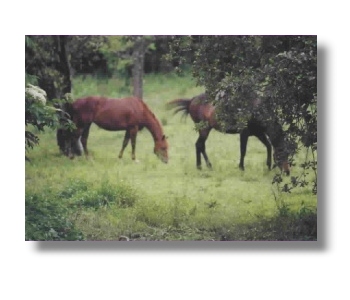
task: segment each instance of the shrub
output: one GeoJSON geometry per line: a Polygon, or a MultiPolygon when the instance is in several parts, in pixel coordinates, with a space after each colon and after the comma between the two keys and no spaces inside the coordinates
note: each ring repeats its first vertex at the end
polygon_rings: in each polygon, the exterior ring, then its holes
{"type": "Polygon", "coordinates": [[[101,184],[101,186],[96,189],[92,188],[89,188],[89,183],[81,180],[75,180],[69,182],[66,186],[63,191],[59,193],[59,197],[66,199],[70,202],[72,207],[92,208],[96,209],[114,204],[122,208],[128,207],[132,207],[135,203],[138,197],[136,193],[132,188],[128,186],[123,184],[113,185],[106,181],[101,184]]]}
{"type": "Polygon", "coordinates": [[[25,240],[44,241],[55,240],[53,241],[74,240],[84,240],[84,236],[80,231],[76,229],[73,223],[69,218],[69,213],[67,208],[63,205],[53,196],[49,194],[34,194],[32,195],[26,195],[25,200],[25,240]]]}
{"type": "Polygon", "coordinates": [[[69,199],[70,198],[78,192],[85,191],[87,191],[88,187],[88,183],[84,181],[80,180],[71,180],[65,187],[62,192],[61,192],[57,195],[61,198],[69,199]]]}

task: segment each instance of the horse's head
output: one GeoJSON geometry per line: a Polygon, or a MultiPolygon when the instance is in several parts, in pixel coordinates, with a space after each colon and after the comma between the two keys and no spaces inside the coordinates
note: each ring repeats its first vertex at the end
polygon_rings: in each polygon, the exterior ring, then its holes
{"type": "Polygon", "coordinates": [[[274,151],[273,155],[274,161],[274,167],[278,166],[280,170],[288,176],[290,175],[290,165],[289,160],[290,148],[290,144],[287,142],[286,135],[281,124],[276,120],[273,122],[268,124],[267,131],[268,129],[268,135],[270,139],[274,151]]]}
{"type": "Polygon", "coordinates": [[[163,135],[161,139],[156,141],[155,143],[154,152],[157,156],[162,162],[167,163],[168,161],[168,145],[166,137],[163,135]]]}
{"type": "Polygon", "coordinates": [[[274,158],[275,166],[278,166],[280,170],[288,176],[290,175],[290,165],[288,159],[288,153],[284,149],[278,148],[274,148],[274,152],[273,156],[274,158]]]}
{"type": "Polygon", "coordinates": [[[74,133],[73,133],[66,129],[58,129],[57,132],[57,143],[59,147],[61,153],[70,158],[70,159],[74,159],[75,155],[81,156],[83,153],[83,147],[79,136],[75,136],[74,133]]]}

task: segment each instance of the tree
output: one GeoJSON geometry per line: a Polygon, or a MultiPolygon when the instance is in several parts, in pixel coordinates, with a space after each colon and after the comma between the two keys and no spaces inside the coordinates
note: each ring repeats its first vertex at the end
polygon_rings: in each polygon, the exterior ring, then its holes
{"type": "Polygon", "coordinates": [[[152,44],[154,40],[154,36],[140,36],[134,35],[136,36],[125,36],[125,41],[130,43],[129,49],[131,50],[132,62],[132,67],[133,89],[133,95],[141,99],[143,98],[143,82],[144,68],[145,54],[148,49],[152,44]]]}
{"type": "Polygon", "coordinates": [[[129,77],[132,77],[133,96],[143,99],[143,78],[145,66],[145,56],[148,50],[154,49],[154,42],[156,38],[153,36],[131,35],[133,36],[105,36],[100,48],[99,51],[106,61],[108,69],[108,74],[121,75],[126,77],[126,84],[129,84],[129,77]]]}
{"type": "MultiPolygon", "coordinates": [[[[56,108],[50,105],[47,105],[46,92],[38,87],[30,84],[27,84],[25,91],[25,124],[26,128],[25,133],[25,147],[26,151],[32,148],[39,143],[39,138],[30,130],[29,125],[39,131],[44,131],[45,127],[56,128],[59,123],[59,119],[56,108]]],[[[26,155],[26,160],[29,160],[27,156],[26,155]]]]}
{"type": "MultiPolygon", "coordinates": [[[[223,126],[234,126],[242,128],[253,113],[256,118],[269,125],[275,122],[282,124],[286,134],[286,143],[291,157],[300,150],[300,147],[306,147],[312,154],[302,166],[314,172],[313,189],[317,194],[317,40],[316,36],[175,36],[171,48],[171,56],[187,62],[189,57],[193,74],[198,84],[204,86],[209,97],[216,106],[219,118],[223,126]],[[260,103],[258,110],[252,106],[252,101],[258,99],[260,103]],[[239,119],[239,123],[232,123],[232,115],[239,119]]],[[[283,185],[282,191],[290,191],[293,186],[304,186],[308,183],[303,176],[290,178],[292,183],[283,185]]],[[[283,179],[278,175],[273,182],[281,183],[283,179]]]]}
{"type": "Polygon", "coordinates": [[[69,36],[26,36],[25,61],[25,70],[26,74],[35,75],[37,85],[44,90],[47,94],[48,101],[51,101],[55,99],[61,99],[67,93],[71,93],[71,70],[69,58],[68,46],[69,36]]]}
{"type": "Polygon", "coordinates": [[[60,108],[64,100],[71,91],[71,71],[69,57],[67,36],[26,36],[26,68],[25,72],[26,76],[25,105],[25,147],[26,151],[33,148],[39,142],[39,138],[30,130],[30,126],[42,132],[47,126],[54,129],[63,125],[67,128],[73,128],[72,124],[68,119],[65,113],[60,108]],[[34,83],[40,86],[30,84],[34,83]]]}
{"type": "Polygon", "coordinates": [[[133,55],[132,53],[133,61],[133,67],[132,71],[133,77],[133,95],[138,98],[142,99],[143,95],[143,84],[144,62],[144,58],[146,46],[145,39],[141,36],[135,36],[134,38],[133,55]]]}

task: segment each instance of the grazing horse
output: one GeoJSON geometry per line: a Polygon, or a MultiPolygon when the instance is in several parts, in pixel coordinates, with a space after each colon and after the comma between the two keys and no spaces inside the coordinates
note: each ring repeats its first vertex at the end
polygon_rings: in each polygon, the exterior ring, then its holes
{"type": "Polygon", "coordinates": [[[132,160],[136,159],[135,154],[136,138],[138,131],[145,127],[149,130],[154,140],[154,152],[162,162],[168,163],[168,144],[160,123],[154,114],[142,100],[135,97],[131,97],[119,99],[112,99],[104,97],[94,96],[84,98],[78,99],[72,103],[66,105],[66,111],[70,116],[77,128],[70,134],[70,139],[61,131],[57,133],[57,140],[61,149],[68,143],[70,150],[67,155],[72,159],[77,151],[72,145],[78,145],[80,139],[85,155],[88,155],[87,145],[87,141],[91,124],[94,123],[101,128],[110,131],[117,131],[126,130],[125,135],[121,150],[118,158],[122,158],[124,150],[131,139],[132,153],[132,160]]]}
{"type": "MultiPolygon", "coordinates": [[[[244,170],[244,158],[246,153],[246,149],[249,136],[255,136],[267,147],[267,159],[266,163],[269,169],[271,169],[271,143],[274,149],[274,159],[276,163],[282,171],[289,175],[290,171],[288,160],[288,156],[284,150],[283,133],[281,125],[277,123],[272,126],[266,127],[253,118],[249,120],[246,127],[240,131],[237,129],[225,129],[221,128],[216,118],[215,111],[215,107],[211,104],[206,102],[207,98],[206,94],[202,94],[190,99],[179,99],[173,100],[167,103],[170,108],[176,107],[175,114],[181,111],[186,115],[190,115],[194,123],[205,122],[205,126],[199,129],[199,136],[196,142],[196,158],[197,168],[201,170],[201,154],[202,154],[208,167],[211,169],[212,165],[206,153],[205,144],[210,132],[213,128],[221,132],[232,134],[240,134],[240,148],[241,154],[239,166],[240,170],[244,170]]],[[[254,104],[258,106],[258,101],[254,104]]]]}

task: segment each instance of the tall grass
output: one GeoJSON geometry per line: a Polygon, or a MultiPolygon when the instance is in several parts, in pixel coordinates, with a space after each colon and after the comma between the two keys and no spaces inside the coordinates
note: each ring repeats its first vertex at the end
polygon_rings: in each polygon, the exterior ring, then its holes
{"type": "MultiPolygon", "coordinates": [[[[137,135],[136,156],[140,163],[131,161],[130,146],[126,149],[123,159],[117,159],[125,132],[109,132],[92,125],[88,143],[88,147],[91,154],[88,158],[80,157],[70,160],[59,154],[54,131],[49,130],[39,135],[41,144],[29,153],[32,162],[26,162],[26,202],[36,198],[35,205],[47,207],[43,198],[50,196],[52,214],[46,209],[47,220],[54,216],[56,209],[70,227],[73,235],[57,235],[55,239],[65,239],[118,240],[121,235],[134,240],[315,240],[317,236],[316,223],[317,199],[308,188],[294,190],[292,194],[275,195],[270,184],[276,170],[268,171],[265,164],[267,149],[253,136],[249,140],[244,173],[238,169],[239,157],[239,136],[212,131],[207,141],[207,152],[213,164],[213,170],[204,169],[199,172],[195,166],[195,142],[198,135],[190,118],[184,119],[165,109],[166,102],[181,97],[192,97],[203,91],[189,76],[179,77],[173,74],[163,75],[149,74],[144,78],[144,100],[162,123],[170,145],[169,153],[170,159],[168,164],[161,163],[153,153],[153,140],[146,128],[137,135]]],[[[125,86],[124,80],[113,79],[105,80],[88,77],[78,77],[73,80],[73,93],[76,98],[91,95],[103,95],[117,98],[130,95],[130,88],[125,86]]],[[[33,235],[31,229],[42,222],[43,214],[36,218],[29,208],[26,212],[26,239],[54,238],[49,232],[58,232],[54,227],[56,223],[52,222],[42,229],[47,234],[33,235]]],[[[302,170],[297,166],[291,172],[296,175],[302,170]]]]}

